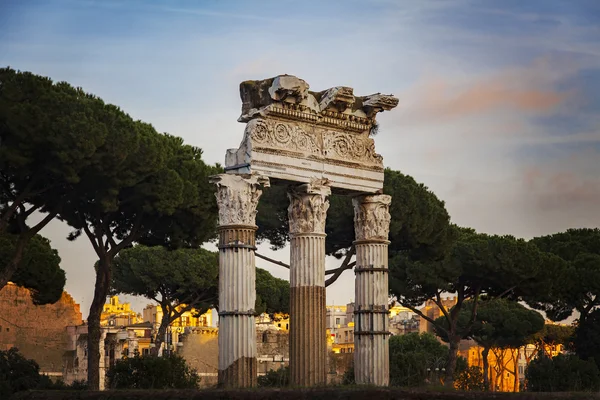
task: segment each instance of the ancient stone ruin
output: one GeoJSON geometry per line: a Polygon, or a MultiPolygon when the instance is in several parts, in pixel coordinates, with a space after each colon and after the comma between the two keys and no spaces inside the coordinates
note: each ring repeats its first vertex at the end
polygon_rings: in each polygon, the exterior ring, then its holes
{"type": "Polygon", "coordinates": [[[388,265],[387,254],[391,196],[382,194],[384,174],[383,159],[376,151],[371,133],[377,129],[376,114],[397,107],[398,99],[390,95],[377,94],[359,97],[354,95],[351,87],[335,87],[319,92],[309,91],[309,85],[303,80],[286,74],[271,79],[243,82],[240,86],[242,113],[238,121],[247,124],[240,148],[226,151],[225,173],[212,178],[218,188],[220,265],[219,270],[219,383],[224,386],[245,387],[255,386],[257,373],[254,307],[255,301],[255,217],[262,186],[287,185],[290,203],[288,208],[291,243],[290,272],[291,297],[290,302],[290,362],[291,384],[295,386],[313,386],[326,384],[325,283],[325,223],[329,203],[327,198],[332,192],[352,196],[355,214],[356,279],[355,284],[355,377],[358,384],[387,385],[389,380],[388,345],[388,265]]]}

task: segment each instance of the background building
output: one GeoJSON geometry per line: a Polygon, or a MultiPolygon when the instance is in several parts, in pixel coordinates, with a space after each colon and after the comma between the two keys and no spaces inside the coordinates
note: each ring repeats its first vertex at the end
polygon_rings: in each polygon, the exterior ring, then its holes
{"type": "Polygon", "coordinates": [[[15,285],[9,282],[0,292],[0,350],[7,350],[13,347],[17,347],[25,358],[34,360],[39,364],[41,372],[53,377],[62,377],[63,363],[63,356],[68,338],[66,331],[66,326],[82,324],[82,316],[79,306],[68,293],[64,292],[59,301],[53,304],[37,306],[33,304],[29,290],[15,285]]]}

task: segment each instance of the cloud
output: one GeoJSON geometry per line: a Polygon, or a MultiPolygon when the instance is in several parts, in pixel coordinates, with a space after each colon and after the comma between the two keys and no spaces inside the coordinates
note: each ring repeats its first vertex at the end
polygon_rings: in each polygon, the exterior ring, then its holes
{"type": "Polygon", "coordinates": [[[523,85],[522,80],[513,71],[509,71],[465,82],[455,82],[450,78],[425,77],[400,97],[400,107],[404,107],[404,113],[408,118],[404,123],[423,124],[441,123],[448,120],[461,118],[476,117],[508,111],[518,114],[536,114],[552,112],[566,100],[573,93],[556,90],[550,87],[539,87],[529,84],[523,85]]]}

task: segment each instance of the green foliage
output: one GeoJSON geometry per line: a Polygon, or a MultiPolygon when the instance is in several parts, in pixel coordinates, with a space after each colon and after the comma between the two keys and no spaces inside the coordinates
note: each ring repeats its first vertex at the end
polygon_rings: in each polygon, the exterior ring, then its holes
{"type": "Polygon", "coordinates": [[[455,385],[456,389],[463,391],[484,391],[485,388],[482,369],[477,366],[470,366],[460,371],[456,374],[455,385]]]}
{"type": "Polygon", "coordinates": [[[553,346],[562,345],[566,348],[571,348],[575,332],[575,326],[570,326],[551,324],[545,324],[542,330],[538,332],[531,337],[531,341],[536,345],[538,351],[546,351],[545,346],[553,346]]]}
{"type": "Polygon", "coordinates": [[[176,306],[184,305],[195,308],[201,313],[216,305],[218,298],[218,253],[209,251],[202,248],[187,248],[171,250],[161,246],[147,247],[140,244],[122,251],[114,260],[112,289],[114,293],[122,293],[139,296],[143,296],[167,307],[165,315],[175,311],[176,306]]]}
{"type": "Polygon", "coordinates": [[[342,385],[354,385],[355,383],[354,369],[354,365],[352,364],[344,373],[342,379],[342,385]]]}
{"type": "Polygon", "coordinates": [[[421,386],[425,384],[427,380],[431,381],[437,377],[442,377],[443,373],[441,372],[447,362],[448,351],[447,347],[440,343],[432,334],[426,333],[409,333],[404,335],[394,336],[390,338],[389,348],[390,354],[390,384],[394,386],[421,386]]]}
{"type": "MultiPolygon", "coordinates": [[[[0,268],[0,289],[9,280],[17,280],[13,276],[22,264],[21,258],[27,252],[26,245],[63,208],[65,195],[71,191],[73,185],[86,180],[85,168],[89,165],[92,156],[106,139],[106,127],[98,120],[96,112],[103,105],[102,101],[64,83],[53,83],[50,79],[25,72],[18,72],[9,68],[0,68],[0,167],[0,235],[15,235],[12,255],[3,259],[0,268]],[[29,216],[36,211],[44,213],[44,218],[30,226],[29,216]]],[[[51,293],[39,293],[38,303],[53,302],[55,290],[51,293]]],[[[48,283],[53,290],[60,285],[60,278],[57,274],[53,281],[48,283]]],[[[42,257],[38,271],[49,262],[42,257]]],[[[50,261],[51,271],[47,273],[48,277],[57,271],[50,261]]],[[[36,286],[45,286],[42,282],[36,286]]]]}
{"type": "Polygon", "coordinates": [[[537,280],[542,273],[541,252],[533,245],[511,236],[503,236],[479,234],[470,229],[455,228],[458,233],[458,238],[453,244],[449,253],[442,259],[434,261],[414,261],[400,254],[393,257],[390,261],[390,290],[401,304],[416,310],[427,300],[432,300],[440,309],[444,309],[441,299],[441,293],[456,293],[457,301],[456,306],[437,321],[433,321],[437,332],[445,338],[450,345],[446,381],[450,386],[454,371],[454,355],[457,350],[459,341],[467,334],[469,322],[473,320],[476,310],[471,308],[471,315],[466,317],[462,328],[458,325],[461,312],[466,302],[483,294],[492,298],[499,295],[510,294],[516,299],[524,292],[531,291],[533,287],[538,285],[537,280]]]}
{"type": "Polygon", "coordinates": [[[259,387],[284,387],[289,386],[289,367],[283,367],[276,370],[270,369],[266,374],[262,376],[258,376],[257,381],[259,387]]]}
{"type": "Polygon", "coordinates": [[[51,386],[51,382],[48,377],[39,373],[39,365],[33,360],[26,360],[18,351],[18,349],[14,347],[6,351],[0,351],[0,398],[4,399],[16,392],[20,391],[36,389],[44,389],[51,386]]]}
{"type": "Polygon", "coordinates": [[[573,342],[576,353],[579,357],[585,360],[594,360],[600,368],[600,310],[596,310],[590,314],[586,319],[579,324],[575,330],[574,340],[573,342]]]}
{"type": "Polygon", "coordinates": [[[526,378],[526,385],[527,391],[536,392],[555,392],[578,391],[596,391],[600,390],[600,371],[594,362],[582,360],[574,355],[559,355],[551,359],[543,356],[535,359],[531,362],[525,372],[526,378]]]}
{"type": "Polygon", "coordinates": [[[218,275],[219,269],[217,252],[211,252],[202,248],[186,248],[171,250],[161,246],[147,247],[140,244],[122,251],[115,259],[113,264],[112,289],[113,293],[122,293],[144,297],[156,301],[161,307],[163,315],[156,337],[153,353],[157,356],[168,326],[185,312],[194,308],[198,314],[202,314],[211,308],[217,306],[218,300],[218,275]]]}
{"type": "MultiPolygon", "coordinates": [[[[390,169],[385,169],[384,192],[392,196],[392,203],[390,209],[392,220],[390,228],[390,252],[408,254],[414,258],[430,257],[435,258],[443,256],[453,238],[449,223],[450,218],[442,202],[426,187],[418,183],[411,177],[390,169]]],[[[287,208],[289,203],[286,192],[287,188],[275,185],[264,191],[258,206],[257,223],[258,227],[257,238],[261,240],[268,240],[274,249],[283,247],[289,241],[287,208]]],[[[354,215],[351,199],[347,196],[331,195],[326,225],[326,254],[341,257],[350,247],[355,238],[353,221],[354,215]]]]}
{"type": "Polygon", "coordinates": [[[144,244],[161,245],[171,248],[186,247],[196,247],[215,236],[217,212],[214,185],[210,184],[208,178],[218,169],[206,165],[201,158],[202,150],[183,144],[183,139],[166,134],[160,134],[150,125],[133,119],[116,106],[104,104],[101,100],[95,98],[89,104],[91,124],[102,126],[102,140],[92,153],[87,155],[85,164],[80,171],[81,179],[70,184],[69,189],[61,198],[62,206],[58,217],[75,229],[68,237],[73,240],[83,233],[87,236],[98,257],[95,288],[88,319],[88,383],[93,390],[99,386],[99,361],[100,313],[111,283],[111,269],[113,260],[120,251],[136,242],[144,244]]]}
{"type": "MultiPolygon", "coordinates": [[[[458,321],[458,330],[463,336],[472,338],[481,346],[485,348],[517,348],[526,344],[536,334],[544,328],[544,317],[539,313],[525,307],[517,302],[501,298],[496,299],[479,299],[478,308],[475,319],[471,325],[470,322],[474,301],[469,301],[464,304],[459,314],[458,321]]],[[[447,325],[446,317],[441,317],[436,322],[436,327],[447,325]]],[[[439,335],[442,339],[447,341],[445,330],[438,329],[439,335]]]]}
{"type": "MultiPolygon", "coordinates": [[[[50,241],[39,235],[35,235],[26,245],[19,269],[16,270],[10,279],[13,283],[31,290],[32,301],[37,305],[49,304],[54,303],[61,298],[66,280],[65,271],[60,268],[60,258],[57,251],[50,246],[50,241]]],[[[17,235],[9,234],[0,234],[0,272],[9,263],[15,252],[15,245],[18,239],[17,235]]]]}
{"type": "Polygon", "coordinates": [[[190,369],[183,358],[175,354],[163,357],[147,356],[137,356],[125,359],[119,360],[107,371],[108,387],[112,389],[197,389],[200,379],[195,370],[190,369]]]}
{"type": "Polygon", "coordinates": [[[290,288],[289,281],[274,277],[267,271],[260,268],[256,268],[256,297],[255,310],[258,315],[264,312],[269,314],[280,313],[289,313],[289,308],[290,288]]]}
{"type": "Polygon", "coordinates": [[[569,317],[574,309],[580,313],[580,319],[585,319],[600,303],[600,229],[572,229],[559,233],[535,238],[531,241],[542,250],[560,257],[566,264],[559,268],[554,268],[546,273],[552,277],[553,285],[549,287],[549,293],[544,297],[531,302],[533,306],[546,312],[549,318],[558,321],[569,317]]]}

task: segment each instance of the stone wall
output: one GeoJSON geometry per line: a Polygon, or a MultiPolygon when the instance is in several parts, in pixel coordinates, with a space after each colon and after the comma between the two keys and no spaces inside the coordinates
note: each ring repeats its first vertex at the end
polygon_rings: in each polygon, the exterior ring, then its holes
{"type": "MultiPolygon", "coordinates": [[[[188,365],[199,373],[202,387],[209,387],[217,384],[218,370],[218,329],[208,327],[186,328],[186,332],[179,337],[183,345],[176,350],[186,361],[188,365]]],[[[272,369],[276,370],[289,364],[289,334],[285,331],[274,329],[261,329],[256,331],[257,339],[257,352],[258,374],[262,375],[272,369]]]]}
{"type": "Polygon", "coordinates": [[[34,359],[40,366],[42,372],[58,376],[62,375],[63,357],[67,343],[67,337],[66,326],[82,324],[82,316],[79,306],[68,293],[64,292],[60,300],[55,304],[39,306],[35,306],[31,299],[29,290],[10,283],[0,290],[0,350],[6,350],[16,346],[27,359],[34,359]]]}
{"type": "Polygon", "coordinates": [[[200,327],[196,328],[187,328],[185,333],[179,337],[183,345],[176,350],[186,361],[189,366],[197,371],[201,378],[200,387],[209,387],[217,384],[218,372],[218,328],[200,327]]]}

